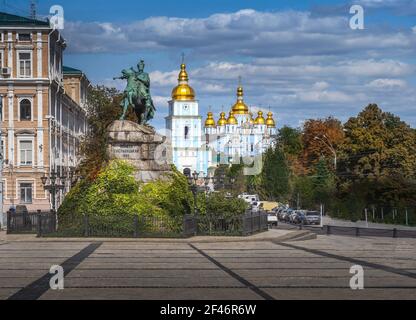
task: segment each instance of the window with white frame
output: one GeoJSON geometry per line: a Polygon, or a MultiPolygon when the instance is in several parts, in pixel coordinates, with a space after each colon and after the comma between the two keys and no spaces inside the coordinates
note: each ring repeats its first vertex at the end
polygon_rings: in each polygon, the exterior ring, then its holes
{"type": "Polygon", "coordinates": [[[19,52],[18,55],[19,76],[21,78],[30,78],[32,75],[32,66],[31,68],[32,62],[32,57],[31,52],[19,52]]]}
{"type": "Polygon", "coordinates": [[[33,142],[30,140],[21,140],[20,143],[20,165],[24,165],[22,166],[28,165],[32,165],[33,163],[33,142]]]}
{"type": "Polygon", "coordinates": [[[0,68],[3,68],[3,61],[4,63],[3,58],[3,51],[0,51],[0,68]]]}
{"type": "Polygon", "coordinates": [[[32,107],[31,101],[28,99],[24,99],[20,101],[19,109],[20,107],[20,121],[31,121],[32,119],[31,111],[32,107]]]}
{"type": "Polygon", "coordinates": [[[21,183],[19,184],[20,192],[20,202],[23,204],[31,204],[32,202],[33,188],[33,184],[31,183],[21,183]]]}

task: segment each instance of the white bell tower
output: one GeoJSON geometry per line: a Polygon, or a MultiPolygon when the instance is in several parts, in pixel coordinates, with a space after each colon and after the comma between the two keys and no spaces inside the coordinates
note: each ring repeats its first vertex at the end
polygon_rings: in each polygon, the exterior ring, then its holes
{"type": "Polygon", "coordinates": [[[172,90],[172,99],[169,103],[169,115],[166,119],[166,128],[170,130],[171,134],[171,138],[173,162],[179,171],[183,173],[185,169],[189,169],[192,173],[195,171],[199,173],[206,172],[207,162],[202,130],[202,118],[199,114],[199,107],[198,102],[195,98],[195,93],[188,83],[189,79],[184,61],[181,65],[181,69],[178,80],[178,85],[172,90]]]}

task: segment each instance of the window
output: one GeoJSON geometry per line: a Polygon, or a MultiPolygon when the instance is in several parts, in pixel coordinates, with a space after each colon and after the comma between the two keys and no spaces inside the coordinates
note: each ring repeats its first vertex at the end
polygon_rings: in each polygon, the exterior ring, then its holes
{"type": "Polygon", "coordinates": [[[18,40],[21,41],[31,41],[31,34],[29,33],[19,33],[18,36],[18,40]]]}
{"type": "Polygon", "coordinates": [[[189,137],[189,127],[187,126],[185,126],[184,133],[185,140],[187,140],[189,137]]]}
{"type": "Polygon", "coordinates": [[[32,184],[30,183],[20,183],[20,200],[22,204],[31,204],[32,202],[32,184]]]}
{"type": "Polygon", "coordinates": [[[4,67],[3,66],[3,52],[0,52],[0,68],[4,67]]]}
{"type": "Polygon", "coordinates": [[[0,142],[0,159],[4,159],[3,160],[5,159],[5,155],[4,153],[5,149],[3,148],[5,148],[5,144],[3,139],[1,139],[0,142]]]}
{"type": "Polygon", "coordinates": [[[32,165],[33,161],[33,146],[32,141],[20,141],[20,164],[23,165],[32,165]]]}
{"type": "Polygon", "coordinates": [[[29,52],[19,52],[18,56],[19,60],[19,77],[24,78],[30,78],[31,76],[32,71],[31,70],[31,53],[29,52]]]}
{"type": "Polygon", "coordinates": [[[31,121],[31,104],[30,100],[26,99],[22,99],[20,103],[20,121],[31,121]]]}

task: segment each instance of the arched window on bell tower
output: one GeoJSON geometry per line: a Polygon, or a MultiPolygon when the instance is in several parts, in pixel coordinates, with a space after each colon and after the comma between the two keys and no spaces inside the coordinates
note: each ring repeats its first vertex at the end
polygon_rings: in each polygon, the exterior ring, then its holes
{"type": "Polygon", "coordinates": [[[188,140],[189,136],[189,127],[187,126],[185,126],[184,131],[184,136],[185,140],[188,140]]]}

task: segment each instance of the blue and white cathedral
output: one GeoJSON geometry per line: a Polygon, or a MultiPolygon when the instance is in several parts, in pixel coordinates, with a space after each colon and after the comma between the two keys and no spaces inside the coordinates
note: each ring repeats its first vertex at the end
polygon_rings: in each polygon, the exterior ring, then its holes
{"type": "Polygon", "coordinates": [[[227,116],[225,112],[221,112],[216,122],[213,112],[208,112],[207,119],[202,127],[202,118],[199,113],[199,105],[193,89],[189,84],[189,79],[186,69],[186,65],[182,63],[177,85],[172,92],[172,98],[169,102],[169,114],[166,118],[166,127],[170,132],[173,162],[179,171],[197,172],[205,175],[220,164],[227,164],[238,163],[242,157],[253,158],[263,153],[275,143],[276,124],[270,111],[265,119],[263,111],[258,111],[256,119],[244,101],[244,91],[241,83],[237,89],[237,100],[227,116]]]}

